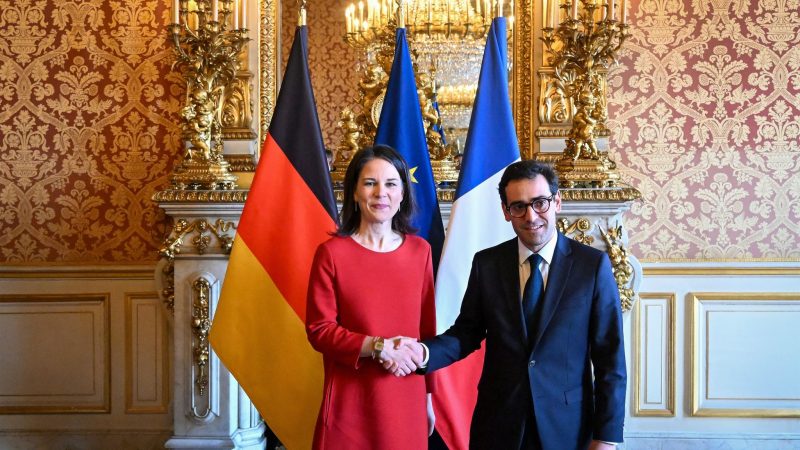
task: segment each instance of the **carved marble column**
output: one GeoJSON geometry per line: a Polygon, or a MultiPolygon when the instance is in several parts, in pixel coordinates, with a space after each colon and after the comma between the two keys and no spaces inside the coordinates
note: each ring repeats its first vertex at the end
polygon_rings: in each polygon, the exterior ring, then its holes
{"type": "Polygon", "coordinates": [[[172,390],[174,422],[173,435],[165,444],[166,448],[216,449],[262,449],[266,447],[265,424],[248,398],[208,345],[208,335],[218,300],[228,261],[228,257],[247,191],[160,191],[154,198],[174,221],[174,226],[161,251],[163,259],[156,275],[162,284],[162,293],[166,306],[173,312],[172,335],[174,345],[172,390]]]}

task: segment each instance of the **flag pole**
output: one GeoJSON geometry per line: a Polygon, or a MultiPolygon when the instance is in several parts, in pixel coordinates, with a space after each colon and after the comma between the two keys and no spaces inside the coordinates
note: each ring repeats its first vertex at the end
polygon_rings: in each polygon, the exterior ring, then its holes
{"type": "Polygon", "coordinates": [[[405,28],[404,13],[404,2],[403,0],[399,0],[398,2],[397,17],[397,28],[405,28]]]}
{"type": "Polygon", "coordinates": [[[307,24],[306,3],[308,2],[305,0],[301,0],[300,5],[298,22],[298,26],[306,26],[307,24]]]}

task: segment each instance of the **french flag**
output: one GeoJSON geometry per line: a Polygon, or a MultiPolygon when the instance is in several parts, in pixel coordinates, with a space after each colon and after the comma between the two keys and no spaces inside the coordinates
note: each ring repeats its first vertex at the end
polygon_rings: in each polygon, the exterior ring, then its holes
{"type": "MultiPolygon", "coordinates": [[[[508,92],[506,18],[499,17],[494,19],[488,35],[457,188],[441,260],[437,273],[436,290],[437,335],[444,332],[456,321],[466,288],[474,253],[498,244],[515,236],[512,227],[505,221],[497,187],[504,169],[510,164],[520,159],[520,155],[508,92]]],[[[436,394],[433,396],[437,430],[451,450],[468,449],[470,424],[477,397],[477,386],[483,366],[484,346],[466,358],[440,371],[436,394]]]]}

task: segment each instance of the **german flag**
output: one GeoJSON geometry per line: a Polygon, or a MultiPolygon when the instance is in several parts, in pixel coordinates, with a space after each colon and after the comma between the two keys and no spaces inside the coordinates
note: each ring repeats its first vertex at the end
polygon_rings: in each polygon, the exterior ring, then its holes
{"type": "Polygon", "coordinates": [[[309,276],[315,250],[337,228],[336,209],[307,63],[307,29],[300,25],[296,31],[283,82],[263,150],[239,224],[210,335],[211,346],[251,399],[268,425],[288,449],[311,449],[315,423],[322,397],[323,367],[321,355],[310,346],[305,333],[306,299],[309,276]]]}

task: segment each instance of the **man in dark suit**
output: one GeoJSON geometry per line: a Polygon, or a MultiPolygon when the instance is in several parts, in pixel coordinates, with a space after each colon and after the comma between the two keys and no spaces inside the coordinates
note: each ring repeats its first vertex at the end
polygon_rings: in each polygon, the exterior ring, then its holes
{"type": "Polygon", "coordinates": [[[530,161],[520,161],[509,166],[502,176],[499,187],[503,213],[517,234],[516,238],[475,254],[460,313],[453,326],[443,334],[422,343],[404,342],[418,352],[428,351],[421,371],[435,371],[465,357],[486,341],[485,359],[470,431],[470,447],[474,449],[613,449],[615,444],[622,442],[626,381],[622,323],[618,290],[609,260],[605,253],[567,238],[556,231],[556,214],[562,209],[557,176],[550,166],[530,161]]]}

